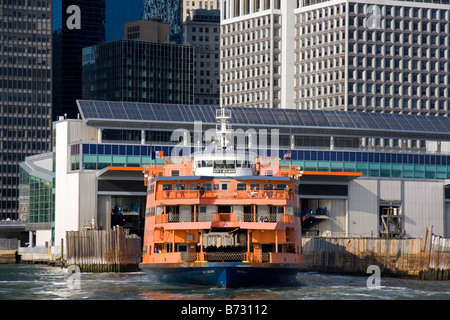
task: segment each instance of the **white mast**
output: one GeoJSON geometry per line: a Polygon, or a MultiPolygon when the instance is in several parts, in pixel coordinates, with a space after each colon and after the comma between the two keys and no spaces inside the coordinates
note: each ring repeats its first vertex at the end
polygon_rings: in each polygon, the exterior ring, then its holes
{"type": "Polygon", "coordinates": [[[220,135],[220,142],[218,146],[217,147],[218,150],[226,150],[229,143],[228,135],[231,133],[231,124],[230,126],[229,121],[231,118],[231,110],[226,109],[222,107],[221,108],[216,110],[216,121],[217,119],[216,132],[219,137],[220,135]]]}

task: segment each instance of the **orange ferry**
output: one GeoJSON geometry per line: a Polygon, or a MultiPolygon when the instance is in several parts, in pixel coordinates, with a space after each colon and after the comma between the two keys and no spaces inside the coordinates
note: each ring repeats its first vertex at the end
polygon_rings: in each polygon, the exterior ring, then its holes
{"type": "Polygon", "coordinates": [[[296,192],[301,174],[300,166],[280,165],[280,158],[259,156],[250,152],[242,152],[229,147],[228,137],[232,130],[228,122],[231,117],[230,109],[217,109],[217,131],[220,138],[212,153],[200,152],[188,156],[166,157],[164,165],[145,166],[145,180],[147,187],[147,196],[144,241],[144,251],[140,267],[154,279],[175,283],[227,287],[294,284],[302,263],[300,207],[299,197],[296,192]]]}

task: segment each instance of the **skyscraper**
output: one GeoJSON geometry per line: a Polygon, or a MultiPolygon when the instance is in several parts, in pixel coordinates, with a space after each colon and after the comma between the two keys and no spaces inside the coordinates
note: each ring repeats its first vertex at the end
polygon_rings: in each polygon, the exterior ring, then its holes
{"type": "Polygon", "coordinates": [[[184,29],[183,36],[183,43],[193,45],[195,49],[194,52],[195,104],[199,104],[220,105],[220,10],[210,10],[198,9],[192,11],[191,17],[189,17],[183,25],[184,29]]]}
{"type": "Polygon", "coordinates": [[[1,121],[0,144],[0,219],[9,218],[18,219],[18,200],[19,168],[18,163],[24,160],[26,156],[45,152],[51,150],[51,69],[52,65],[51,48],[51,0],[40,0],[38,6],[36,1],[8,1],[2,0],[0,4],[0,116],[1,121]]]}
{"type": "Polygon", "coordinates": [[[450,6],[448,0],[401,1],[353,0],[325,1],[308,0],[300,1],[276,0],[221,0],[221,53],[221,76],[222,104],[227,105],[272,107],[277,108],[328,109],[352,111],[449,116],[449,63],[450,45],[447,38],[450,28],[450,6]]]}
{"type": "Polygon", "coordinates": [[[81,65],[83,48],[100,43],[105,42],[105,0],[53,0],[53,114],[53,120],[57,120],[58,116],[66,115],[71,118],[76,118],[78,113],[76,100],[82,98],[82,70],[81,65]]]}
{"type": "Polygon", "coordinates": [[[53,120],[57,120],[58,116],[66,115],[71,118],[76,118],[78,112],[76,100],[82,98],[82,52],[83,48],[110,41],[123,39],[124,32],[123,27],[125,22],[139,20],[144,12],[143,0],[53,0],[53,109],[53,120]]]}

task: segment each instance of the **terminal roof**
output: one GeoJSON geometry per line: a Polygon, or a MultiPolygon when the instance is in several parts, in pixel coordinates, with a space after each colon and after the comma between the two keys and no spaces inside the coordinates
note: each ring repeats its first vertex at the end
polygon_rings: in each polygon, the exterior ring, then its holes
{"type": "MultiPolygon", "coordinates": [[[[307,130],[325,133],[332,132],[356,134],[362,133],[376,135],[443,139],[450,140],[450,121],[449,117],[420,116],[392,114],[314,110],[281,109],[232,107],[232,118],[230,122],[234,127],[278,129],[282,132],[288,128],[292,133],[307,130]]],[[[197,120],[204,125],[216,125],[215,114],[219,106],[197,105],[180,105],[107,101],[77,100],[79,111],[86,125],[94,127],[113,128],[146,129],[166,127],[171,129],[190,126],[197,120]]]]}

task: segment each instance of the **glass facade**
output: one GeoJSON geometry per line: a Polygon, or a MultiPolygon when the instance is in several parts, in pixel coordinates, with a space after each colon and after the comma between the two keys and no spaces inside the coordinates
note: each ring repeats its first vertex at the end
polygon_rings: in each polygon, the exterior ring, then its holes
{"type": "Polygon", "coordinates": [[[35,223],[54,222],[54,195],[52,191],[52,182],[37,177],[29,174],[25,170],[20,167],[19,198],[19,208],[20,220],[35,223]]]}
{"type": "MultiPolygon", "coordinates": [[[[438,179],[450,179],[450,156],[446,155],[417,154],[405,153],[394,153],[347,151],[305,150],[291,150],[292,158],[280,163],[287,164],[300,165],[304,171],[353,172],[360,172],[367,177],[438,179]]],[[[163,151],[165,156],[172,154],[173,146],[161,146],[114,144],[77,144],[72,146],[71,161],[73,170],[84,169],[99,170],[109,166],[122,166],[139,167],[150,164],[152,160],[155,161],[155,151],[163,151]]],[[[280,159],[289,150],[279,150],[280,159]]],[[[194,153],[194,148],[190,151],[194,153]]]]}
{"type": "Polygon", "coordinates": [[[169,23],[171,26],[171,40],[181,43],[182,31],[182,12],[183,0],[143,0],[144,8],[143,19],[149,19],[156,18],[161,19],[162,22],[169,23]]]}
{"type": "Polygon", "coordinates": [[[18,219],[18,198],[19,172],[18,163],[24,160],[26,156],[40,153],[50,150],[51,144],[51,70],[52,66],[51,47],[51,0],[31,1],[14,1],[0,0],[0,219],[10,218],[18,219]]]}
{"type": "Polygon", "coordinates": [[[83,98],[96,100],[146,102],[176,104],[194,104],[193,69],[193,46],[128,40],[120,40],[83,49],[83,98]]]}

